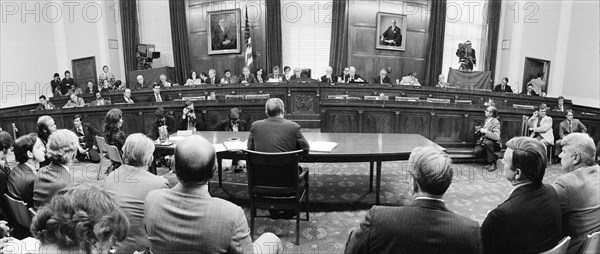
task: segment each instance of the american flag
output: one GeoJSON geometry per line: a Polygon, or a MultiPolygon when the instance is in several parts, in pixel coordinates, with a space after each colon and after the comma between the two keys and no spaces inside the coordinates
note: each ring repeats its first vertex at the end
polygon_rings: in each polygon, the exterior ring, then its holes
{"type": "Polygon", "coordinates": [[[252,46],[250,32],[250,25],[248,17],[248,7],[246,7],[245,14],[245,38],[246,42],[245,61],[245,66],[249,68],[251,68],[252,62],[253,64],[252,50],[252,46]]]}

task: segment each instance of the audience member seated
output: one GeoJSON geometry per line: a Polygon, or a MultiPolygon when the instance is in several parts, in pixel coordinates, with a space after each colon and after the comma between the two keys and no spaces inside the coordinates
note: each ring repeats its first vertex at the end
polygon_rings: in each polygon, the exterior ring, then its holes
{"type": "Polygon", "coordinates": [[[60,129],[50,135],[47,146],[47,152],[46,157],[51,161],[50,165],[40,168],[34,182],[34,207],[38,210],[42,206],[49,202],[56,192],[63,188],[73,181],[71,177],[73,173],[69,168],[69,164],[73,162],[78,151],[79,143],[77,136],[72,131],[64,129],[60,129]]]}
{"type": "Polygon", "coordinates": [[[18,138],[15,142],[14,149],[15,160],[19,163],[12,170],[8,179],[7,188],[9,196],[27,203],[28,207],[34,207],[33,196],[34,183],[39,166],[39,163],[45,160],[46,149],[42,142],[35,133],[31,133],[18,138]]]}
{"type": "Polygon", "coordinates": [[[257,82],[258,83],[265,83],[265,79],[266,77],[264,73],[264,70],[262,68],[258,68],[256,71],[255,78],[256,76],[257,82]]]}
{"type": "Polygon", "coordinates": [[[350,66],[352,67],[349,67],[349,72],[348,83],[364,83],[366,82],[361,76],[356,73],[356,69],[354,66],[350,66]]]}
{"type": "MultiPolygon", "coordinates": [[[[148,172],[148,166],[152,163],[155,146],[152,140],[140,133],[131,134],[126,140],[123,149],[123,156],[124,164],[107,176],[103,189],[112,196],[127,217],[130,223],[129,231],[125,240],[116,244],[117,253],[124,253],[131,254],[137,251],[142,252],[150,247],[150,243],[144,227],[144,199],[150,191],[159,189],[168,188],[168,181],[164,178],[148,172]]],[[[179,239],[173,239],[175,243],[179,239]]]]}
{"type": "Polygon", "coordinates": [[[563,146],[563,150],[560,155],[562,168],[567,174],[561,176],[556,179],[553,186],[557,190],[560,205],[562,209],[563,226],[564,233],[572,238],[568,251],[568,253],[582,253],[582,247],[588,235],[600,231],[600,187],[599,166],[594,161],[594,157],[596,152],[593,139],[586,134],[580,133],[573,133],[566,136],[562,142],[563,146]]]}
{"type": "Polygon", "coordinates": [[[534,116],[529,120],[532,122],[532,126],[528,129],[531,131],[531,137],[539,140],[543,142],[547,146],[554,144],[554,136],[552,126],[553,123],[552,118],[546,115],[547,108],[543,103],[539,108],[538,113],[538,117],[534,116]]]}
{"type": "Polygon", "coordinates": [[[219,84],[220,82],[220,81],[216,76],[216,70],[212,69],[210,69],[208,73],[208,77],[206,81],[207,84],[219,84]]]}
{"type": "Polygon", "coordinates": [[[285,82],[289,82],[291,77],[293,74],[291,70],[291,67],[287,66],[284,67],[283,81],[285,82]]]}
{"type": "Polygon", "coordinates": [[[495,171],[497,166],[496,163],[498,156],[494,153],[501,150],[500,128],[500,124],[497,118],[498,110],[493,106],[488,106],[485,111],[486,118],[483,126],[476,126],[475,136],[478,137],[475,148],[473,152],[478,158],[483,158],[485,163],[489,165],[487,169],[490,172],[495,171]]]}
{"type": "Polygon", "coordinates": [[[110,91],[115,90],[115,86],[114,88],[113,84],[109,83],[109,81],[105,79],[104,81],[103,79],[103,83],[99,83],[98,91],[99,90],[101,92],[106,92],[110,91]]]}
{"type": "Polygon", "coordinates": [[[477,222],[456,214],[447,208],[443,199],[445,193],[451,184],[453,176],[451,160],[444,152],[431,148],[418,147],[413,149],[409,159],[409,183],[414,200],[412,204],[398,207],[384,206],[372,206],[359,228],[350,233],[346,246],[345,253],[455,253],[459,254],[468,253],[481,253],[482,247],[479,230],[477,222]]]}
{"type": "Polygon", "coordinates": [[[95,100],[91,101],[90,104],[92,106],[99,106],[110,105],[111,103],[109,100],[104,98],[100,92],[97,92],[95,95],[95,100]]]}
{"type": "Polygon", "coordinates": [[[87,87],[85,88],[84,95],[94,95],[98,92],[99,92],[98,88],[93,85],[95,84],[91,81],[88,81],[87,83],[87,87]]]}
{"type": "Polygon", "coordinates": [[[333,68],[331,67],[327,67],[326,70],[326,74],[321,77],[320,80],[321,82],[330,83],[336,83],[338,80],[337,76],[333,75],[333,68]]]}
{"type": "Polygon", "coordinates": [[[492,253],[504,254],[509,253],[540,253],[555,247],[563,237],[563,232],[560,206],[557,193],[551,186],[542,183],[546,168],[546,150],[543,143],[535,139],[527,137],[515,137],[507,142],[507,147],[504,157],[504,176],[513,186],[511,193],[507,200],[489,213],[482,224],[481,230],[484,252],[485,254],[492,253]]]}
{"type": "Polygon", "coordinates": [[[95,136],[101,136],[101,133],[89,123],[83,123],[81,115],[78,114],[73,117],[73,124],[75,126],[71,130],[78,136],[79,145],[76,157],[79,162],[90,161],[88,162],[96,163],[100,162],[101,159],[96,147],[94,144],[95,136]]]}
{"type": "Polygon", "coordinates": [[[81,99],[78,95],[74,94],[71,94],[70,96],[70,100],[62,107],[64,108],[83,107],[86,105],[82,97],[81,99]]]}
{"type": "Polygon", "coordinates": [[[177,132],[177,124],[175,118],[167,113],[165,109],[161,107],[160,107],[155,111],[156,119],[153,123],[149,134],[147,136],[153,140],[157,140],[159,137],[159,131],[158,129],[163,126],[167,127],[168,134],[171,134],[177,132]]]}
{"type": "Polygon", "coordinates": [[[186,85],[199,85],[203,83],[203,82],[197,75],[196,71],[192,70],[190,74],[190,78],[187,80],[186,85]]]}
{"type": "Polygon", "coordinates": [[[179,122],[179,130],[187,130],[202,131],[206,129],[205,125],[205,121],[203,120],[204,114],[200,115],[203,117],[198,117],[194,110],[194,105],[191,100],[187,100],[183,109],[183,113],[182,117],[179,122]]]}
{"type": "Polygon", "coordinates": [[[3,197],[4,194],[7,193],[7,184],[11,171],[7,160],[7,156],[10,150],[13,146],[13,139],[7,131],[1,131],[0,134],[0,196],[3,196],[0,199],[0,208],[4,213],[4,211],[8,212],[9,210],[8,205],[3,197]]]}
{"type": "Polygon", "coordinates": [[[417,86],[421,86],[421,85],[418,81],[416,72],[411,72],[410,74],[402,78],[400,85],[406,85],[417,86]]]}
{"type": "Polygon", "coordinates": [[[444,81],[445,79],[444,75],[442,74],[441,73],[438,77],[438,81],[435,86],[435,87],[442,88],[457,88],[456,86],[452,85],[449,83],[444,81]]]}
{"type": "Polygon", "coordinates": [[[125,83],[123,83],[119,80],[117,80],[114,84],[114,85],[116,88],[115,90],[119,91],[123,91],[127,88],[125,83]]]}
{"type": "MultiPolygon", "coordinates": [[[[40,138],[46,148],[48,141],[50,135],[57,130],[57,127],[53,118],[47,115],[43,115],[38,118],[37,123],[37,132],[38,138],[40,138]]],[[[47,157],[44,162],[40,162],[40,167],[42,167],[50,164],[50,161],[47,157]]]]}
{"type": "Polygon", "coordinates": [[[240,75],[238,80],[239,80],[240,83],[245,84],[257,83],[256,77],[252,74],[251,74],[249,69],[248,67],[244,67],[242,70],[242,74],[240,75]]]}
{"type": "Polygon", "coordinates": [[[224,76],[221,80],[220,83],[223,84],[234,84],[239,82],[239,81],[236,76],[231,74],[231,70],[227,69],[224,72],[224,76]]]}
{"type": "Polygon", "coordinates": [[[109,72],[109,68],[106,64],[102,69],[104,71],[100,74],[99,79],[99,84],[104,84],[106,79],[107,83],[108,81],[108,86],[113,87],[116,80],[113,74],[109,72]]]}
{"type": "MultiPolygon", "coordinates": [[[[246,121],[240,119],[240,113],[238,108],[231,108],[227,119],[221,121],[214,125],[209,129],[212,131],[218,131],[239,132],[244,132],[249,131],[248,125],[246,121]]],[[[244,167],[239,165],[239,160],[233,160],[232,162],[231,169],[233,169],[235,173],[241,172],[244,167]]]]}
{"type": "Polygon", "coordinates": [[[531,79],[527,84],[528,86],[531,85],[532,85],[534,90],[536,94],[540,95],[544,92],[543,89],[545,85],[545,83],[542,79],[544,73],[540,72],[541,73],[537,73],[536,78],[531,79]]]}
{"type": "Polygon", "coordinates": [[[57,192],[50,202],[39,211],[32,221],[31,232],[40,242],[38,253],[111,253],[110,249],[116,243],[124,240],[127,235],[129,224],[125,214],[111,196],[99,188],[94,186],[82,184],[81,185],[71,186],[57,192]]]}
{"type": "Polygon", "coordinates": [[[507,77],[503,77],[505,78],[502,78],[502,83],[494,88],[494,92],[500,92],[509,93],[513,93],[511,86],[508,85],[509,80],[507,77]]]}
{"type": "Polygon", "coordinates": [[[307,78],[307,76],[303,74],[302,73],[302,68],[298,67],[297,66],[294,70],[294,74],[291,76],[289,80],[291,81],[293,80],[307,78]]]}
{"type": "Polygon", "coordinates": [[[149,85],[148,83],[144,81],[144,77],[142,75],[138,75],[136,78],[137,82],[132,86],[134,87],[129,87],[133,90],[138,90],[149,87],[149,85]]]}
{"type": "Polygon", "coordinates": [[[53,103],[49,101],[48,101],[45,95],[41,95],[39,98],[39,103],[37,109],[38,110],[48,110],[55,109],[55,107],[53,103]]]}
{"type": "Polygon", "coordinates": [[[338,83],[348,83],[349,79],[350,69],[347,67],[346,67],[343,69],[343,73],[339,76],[338,77],[338,83]]]}
{"type": "Polygon", "coordinates": [[[59,73],[55,73],[53,77],[53,79],[51,82],[50,81],[53,94],[56,97],[58,97],[63,95],[61,91],[62,85],[62,81],[61,81],[59,73]]]}
{"type": "Polygon", "coordinates": [[[155,83],[152,87],[153,91],[153,94],[149,100],[151,102],[158,102],[171,101],[171,99],[168,95],[164,95],[161,93],[161,89],[160,85],[155,83]]]}
{"type": "Polygon", "coordinates": [[[122,99],[117,100],[118,103],[122,103],[133,104],[139,102],[137,99],[131,96],[131,89],[128,88],[124,90],[122,99]]]}
{"type": "Polygon", "coordinates": [[[532,84],[528,84],[527,87],[528,88],[524,91],[520,93],[523,95],[538,96],[539,96],[539,94],[535,92],[534,88],[532,84]]]}
{"type": "Polygon", "coordinates": [[[71,90],[72,87],[77,87],[75,80],[71,77],[71,74],[68,70],[64,72],[65,78],[64,77],[61,83],[61,88],[60,88],[62,96],[63,95],[67,95],[68,91],[71,90]]]}
{"type": "MultiPolygon", "coordinates": [[[[247,142],[248,150],[273,153],[278,152],[286,152],[298,150],[304,150],[305,154],[309,152],[310,147],[308,142],[303,135],[300,126],[296,123],[290,120],[284,119],[285,112],[283,100],[276,98],[269,98],[265,105],[265,112],[268,117],[267,119],[256,121],[252,124],[247,142]]],[[[288,219],[292,218],[295,214],[294,210],[269,210],[270,216],[274,219],[279,218],[288,219]]],[[[273,176],[274,180],[278,176],[273,176]]]]}
{"type": "Polygon", "coordinates": [[[264,233],[253,245],[244,211],[238,206],[228,201],[218,198],[212,198],[208,190],[208,182],[212,178],[217,167],[217,160],[213,145],[201,136],[193,135],[178,143],[174,151],[176,173],[179,183],[171,189],[153,190],[146,196],[144,214],[146,231],[150,240],[151,252],[156,253],[196,253],[200,252],[209,253],[234,253],[251,252],[254,247],[260,248],[263,253],[278,253],[281,247],[279,238],[271,233],[264,233]]]}
{"type": "Polygon", "coordinates": [[[83,90],[82,92],[81,88],[73,86],[67,93],[68,96],[69,94],[69,96],[73,94],[77,95],[81,95],[83,94],[83,90]]]}
{"type": "Polygon", "coordinates": [[[562,151],[562,140],[566,136],[572,133],[587,133],[587,129],[585,125],[581,123],[578,119],[573,119],[574,111],[570,109],[567,109],[565,115],[566,119],[560,123],[559,128],[559,139],[555,143],[556,147],[555,148],[555,156],[558,156],[562,151]]]}
{"type": "Polygon", "coordinates": [[[159,80],[158,84],[162,87],[160,88],[171,87],[172,87],[172,83],[167,80],[167,76],[164,74],[160,74],[159,76],[159,80]]]}
{"type": "Polygon", "coordinates": [[[272,73],[267,76],[268,80],[267,82],[283,82],[284,80],[283,74],[282,76],[280,73],[280,69],[277,65],[273,67],[272,72],[272,73]]]}
{"type": "Polygon", "coordinates": [[[200,72],[199,77],[202,83],[202,84],[206,84],[207,83],[208,75],[204,72],[200,72]]]}
{"type": "Polygon", "coordinates": [[[391,80],[387,75],[387,68],[386,70],[385,68],[380,70],[379,77],[374,78],[374,80],[373,82],[377,84],[391,84],[391,80]]]}
{"type": "Polygon", "coordinates": [[[556,108],[553,109],[553,111],[565,112],[567,110],[564,106],[564,98],[563,96],[559,96],[557,101],[557,105],[556,108]]]}

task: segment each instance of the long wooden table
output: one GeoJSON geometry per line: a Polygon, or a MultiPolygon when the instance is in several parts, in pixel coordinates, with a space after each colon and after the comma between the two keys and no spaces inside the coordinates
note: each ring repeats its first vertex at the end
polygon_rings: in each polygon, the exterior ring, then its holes
{"type": "MultiPolygon", "coordinates": [[[[376,204],[380,204],[380,189],[382,161],[392,161],[407,160],[415,147],[432,147],[444,151],[446,149],[418,134],[398,134],[366,133],[304,133],[305,138],[309,141],[329,141],[338,143],[332,152],[311,152],[303,157],[303,162],[328,162],[332,163],[351,162],[370,162],[370,192],[373,188],[374,165],[376,165],[375,169],[376,185],[376,204]]],[[[199,135],[205,138],[213,144],[217,144],[227,141],[231,138],[235,137],[241,140],[247,140],[249,132],[195,132],[194,135],[199,135]]],[[[233,152],[225,151],[217,153],[218,159],[218,176],[219,186],[222,187],[222,159],[244,159],[240,152],[233,152]]],[[[169,155],[174,153],[175,145],[184,138],[174,133],[169,139],[173,144],[167,146],[158,144],[156,146],[155,154],[169,155]]]]}

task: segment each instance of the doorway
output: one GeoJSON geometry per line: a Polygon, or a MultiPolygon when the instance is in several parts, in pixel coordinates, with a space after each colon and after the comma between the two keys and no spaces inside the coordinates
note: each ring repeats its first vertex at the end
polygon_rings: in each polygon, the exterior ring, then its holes
{"type": "MultiPolygon", "coordinates": [[[[548,81],[550,66],[550,61],[541,59],[526,57],[525,60],[524,70],[523,77],[523,81],[521,91],[525,91],[527,88],[527,83],[533,79],[537,77],[538,73],[543,73],[542,79],[545,83],[542,88],[542,92],[546,95],[548,91],[549,79],[548,81]]],[[[544,96],[541,93],[540,96],[544,96]]]]}

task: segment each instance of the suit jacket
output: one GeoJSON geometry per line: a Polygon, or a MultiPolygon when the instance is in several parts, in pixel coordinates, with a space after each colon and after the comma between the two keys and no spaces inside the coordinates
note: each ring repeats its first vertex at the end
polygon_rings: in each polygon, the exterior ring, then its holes
{"type": "Polygon", "coordinates": [[[552,110],[554,111],[565,112],[567,109],[563,103],[562,110],[560,106],[561,105],[556,105],[556,107],[552,110]]]}
{"type": "Polygon", "coordinates": [[[188,125],[190,125],[194,126],[196,131],[202,131],[206,130],[206,125],[204,119],[204,114],[201,114],[199,117],[196,113],[196,118],[191,120],[190,119],[186,117],[186,119],[181,118],[179,122],[179,130],[188,130],[188,125]]]}
{"type": "Polygon", "coordinates": [[[537,125],[538,117],[536,117],[531,120],[532,122],[533,132],[531,133],[531,137],[535,137],[535,133],[539,133],[541,137],[545,140],[550,144],[554,144],[554,136],[553,132],[552,125],[553,122],[551,117],[547,116],[546,116],[541,120],[539,128],[537,125]]]}
{"type": "Polygon", "coordinates": [[[600,231],[600,184],[599,186],[600,178],[599,174],[600,168],[597,164],[593,166],[583,167],[561,176],[556,179],[553,185],[557,192],[562,212],[563,229],[566,234],[572,237],[568,253],[580,253],[580,249],[589,234],[600,231]]]}
{"type": "MultiPolygon", "coordinates": [[[[230,119],[224,119],[210,128],[210,131],[232,131],[233,127],[231,123],[230,119]]],[[[249,130],[248,125],[246,121],[240,119],[238,125],[238,131],[243,132],[247,131],[249,130]]]]}
{"type": "Polygon", "coordinates": [[[48,100],[46,105],[40,104],[38,104],[37,110],[46,110],[55,109],[55,105],[49,101],[48,100]]]}
{"type": "Polygon", "coordinates": [[[587,129],[585,125],[584,125],[577,119],[573,119],[571,124],[569,127],[569,124],[567,120],[562,121],[559,126],[559,135],[560,139],[562,139],[567,135],[571,133],[587,133],[587,129]]]}
{"type": "Polygon", "coordinates": [[[239,83],[239,81],[237,77],[233,75],[232,74],[230,78],[224,77],[222,78],[220,83],[223,84],[232,84],[239,83]]]}
{"type": "Polygon", "coordinates": [[[513,92],[510,86],[508,85],[505,86],[504,90],[502,90],[502,85],[500,85],[502,84],[498,85],[494,88],[494,92],[498,92],[513,93],[513,92]]]}
{"type": "Polygon", "coordinates": [[[38,210],[42,206],[49,202],[53,196],[56,192],[62,189],[72,182],[73,177],[71,175],[72,172],[67,171],[62,165],[57,165],[53,163],[49,165],[39,169],[34,182],[33,198],[34,202],[34,207],[38,210]]]}
{"type": "Polygon", "coordinates": [[[206,80],[206,84],[220,84],[220,79],[216,77],[215,76],[214,81],[210,78],[207,78],[206,80]]]}
{"type": "Polygon", "coordinates": [[[338,77],[332,74],[331,76],[331,80],[328,80],[327,75],[323,75],[320,79],[321,82],[332,83],[337,83],[338,81],[338,77]]]}
{"type": "Polygon", "coordinates": [[[562,238],[561,210],[556,191],[549,185],[545,185],[541,183],[533,183],[516,188],[511,194],[509,198],[488,214],[482,225],[481,230],[483,245],[485,254],[492,253],[500,253],[504,254],[509,253],[540,253],[555,247],[562,238]]]}
{"type": "MultiPolygon", "coordinates": [[[[160,96],[162,100],[162,102],[172,101],[171,100],[171,98],[167,95],[161,92],[160,95],[160,96]]],[[[150,96],[149,101],[150,102],[158,102],[154,93],[153,92],[150,96]]]]}
{"type": "Polygon", "coordinates": [[[383,77],[383,83],[380,76],[378,77],[377,77],[373,79],[373,83],[378,84],[391,84],[391,80],[387,75],[384,79],[383,77]]]}
{"type": "Polygon", "coordinates": [[[36,173],[34,173],[33,169],[24,163],[20,163],[14,167],[10,174],[8,178],[7,187],[8,188],[7,192],[9,196],[27,203],[28,207],[33,207],[34,203],[33,199],[34,183],[36,177],[36,173]]]}
{"type": "Polygon", "coordinates": [[[63,95],[66,95],[71,88],[72,87],[76,87],[76,83],[74,79],[72,78],[66,79],[68,78],[63,78],[63,79],[60,86],[60,90],[63,95]]]}
{"type": "MultiPolygon", "coordinates": [[[[174,117],[170,115],[165,115],[165,120],[167,128],[168,133],[171,134],[177,132],[177,123],[174,117]]],[[[159,138],[158,127],[159,129],[159,124],[157,120],[156,119],[153,123],[149,133],[147,136],[153,140],[155,140],[159,138]]]]}
{"type": "Polygon", "coordinates": [[[80,143],[84,149],[89,148],[87,149],[92,148],[95,140],[95,136],[101,136],[102,134],[95,128],[90,124],[88,123],[82,123],[82,125],[83,135],[77,131],[75,127],[74,127],[70,130],[75,133],[78,137],[80,141],[80,143]]]}
{"type": "MultiPolygon", "coordinates": [[[[530,96],[539,96],[539,94],[534,91],[536,90],[532,90],[530,96]]],[[[526,90],[525,90],[520,93],[523,95],[528,95],[528,91],[526,90]]]]}
{"type": "Polygon", "coordinates": [[[109,174],[106,179],[103,189],[114,196],[115,200],[126,215],[130,223],[130,225],[127,237],[124,241],[117,243],[117,253],[133,253],[136,251],[142,251],[150,247],[150,243],[144,227],[144,201],[148,193],[153,190],[169,188],[167,179],[128,165],[123,165],[109,174]]]}
{"type": "Polygon", "coordinates": [[[307,141],[304,137],[301,131],[300,125],[292,121],[279,117],[268,117],[270,118],[254,122],[251,127],[247,144],[249,150],[253,150],[261,152],[284,152],[297,150],[301,149],[308,153],[309,149],[309,145],[307,141]]]}
{"type": "Polygon", "coordinates": [[[85,88],[84,93],[85,94],[87,95],[88,94],[94,95],[100,91],[98,89],[95,85],[90,92],[90,89],[89,88],[85,88]]]}
{"type": "Polygon", "coordinates": [[[240,207],[228,201],[210,196],[207,185],[198,186],[178,184],[171,189],[163,189],[151,191],[145,198],[145,227],[150,240],[151,249],[153,253],[241,253],[244,248],[252,243],[250,232],[244,212],[240,207]]]}
{"type": "Polygon", "coordinates": [[[417,199],[410,205],[398,207],[375,206],[369,210],[364,221],[360,224],[360,228],[351,233],[346,244],[345,253],[455,253],[459,254],[481,253],[482,247],[478,223],[459,215],[447,209],[443,202],[434,200],[425,200],[417,199]]]}
{"type": "Polygon", "coordinates": [[[53,94],[57,95],[57,91],[59,96],[61,96],[63,95],[61,89],[62,85],[62,81],[60,80],[57,81],[53,79],[50,83],[52,88],[53,94]]]}
{"type": "Polygon", "coordinates": [[[351,76],[348,77],[347,83],[363,83],[367,82],[359,75],[357,74],[356,73],[353,77],[351,76]],[[356,81],[360,79],[361,79],[363,80],[361,81],[356,81]]]}
{"type": "Polygon", "coordinates": [[[136,81],[134,84],[130,85],[129,89],[130,88],[132,90],[137,90],[145,88],[149,88],[150,87],[149,83],[144,81],[144,82],[145,83],[141,84],[136,81]]]}
{"type": "MultiPolygon", "coordinates": [[[[129,104],[129,102],[127,102],[124,96],[120,97],[119,97],[115,99],[116,102],[114,103],[125,103],[129,104]]],[[[134,102],[132,103],[137,103],[140,101],[138,100],[132,96],[130,96],[130,99],[134,102]]]]}
{"type": "Polygon", "coordinates": [[[482,128],[486,129],[488,132],[485,133],[482,137],[482,138],[486,138],[493,141],[497,143],[501,146],[500,130],[500,126],[501,126],[497,118],[493,118],[485,124],[482,128]]]}
{"type": "MultiPolygon", "coordinates": [[[[278,74],[277,80],[278,78],[279,80],[279,82],[285,82],[285,75],[281,74],[278,74]]],[[[275,78],[274,74],[272,73],[270,74],[268,74],[266,82],[267,81],[271,79],[275,78]]]]}
{"type": "Polygon", "coordinates": [[[83,98],[77,97],[77,98],[76,102],[73,102],[73,101],[69,99],[65,105],[64,104],[63,108],[83,107],[85,106],[85,102],[83,98]]]}
{"type": "Polygon", "coordinates": [[[346,75],[342,74],[338,76],[339,81],[337,82],[340,83],[348,83],[349,77],[349,75],[346,75]]]}
{"type": "Polygon", "coordinates": [[[247,78],[244,74],[240,75],[238,80],[239,80],[240,83],[244,81],[246,81],[248,83],[258,83],[258,82],[256,78],[253,74],[249,74],[247,78]]]}
{"type": "Polygon", "coordinates": [[[294,74],[294,75],[291,76],[289,80],[290,81],[300,79],[304,79],[308,78],[308,76],[304,74],[301,74],[300,77],[299,77],[294,74]]]}
{"type": "Polygon", "coordinates": [[[97,99],[90,102],[90,105],[93,106],[99,106],[110,105],[110,101],[103,99],[105,98],[99,98],[101,99],[97,99]]]}

